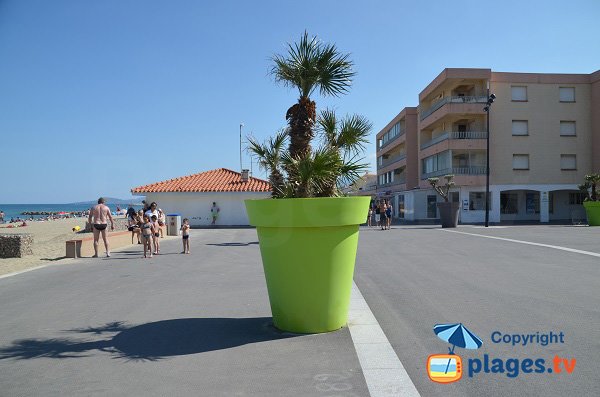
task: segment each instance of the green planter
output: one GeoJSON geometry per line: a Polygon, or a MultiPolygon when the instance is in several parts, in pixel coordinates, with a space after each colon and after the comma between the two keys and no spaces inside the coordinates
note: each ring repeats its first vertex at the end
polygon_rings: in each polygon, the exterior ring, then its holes
{"type": "Polygon", "coordinates": [[[346,325],[360,225],[367,216],[370,197],[343,197],[337,198],[244,200],[251,225],[256,225],[274,324],[278,329],[299,333],[316,333],[333,331],[346,325]]]}
{"type": "Polygon", "coordinates": [[[586,211],[587,217],[588,222],[589,226],[600,226],[600,201],[584,201],[583,205],[586,211]]]}

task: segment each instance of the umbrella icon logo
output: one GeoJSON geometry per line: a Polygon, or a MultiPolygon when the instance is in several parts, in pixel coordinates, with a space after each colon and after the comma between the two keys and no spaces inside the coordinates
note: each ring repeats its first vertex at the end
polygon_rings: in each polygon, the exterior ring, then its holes
{"type": "Polygon", "coordinates": [[[440,383],[448,383],[455,382],[461,379],[462,375],[462,358],[454,353],[455,346],[467,349],[477,349],[482,346],[482,340],[476,335],[465,327],[461,322],[457,324],[438,324],[433,327],[434,332],[439,338],[448,343],[452,344],[452,347],[448,347],[448,354],[439,354],[428,356],[427,366],[428,376],[432,381],[440,383]]]}

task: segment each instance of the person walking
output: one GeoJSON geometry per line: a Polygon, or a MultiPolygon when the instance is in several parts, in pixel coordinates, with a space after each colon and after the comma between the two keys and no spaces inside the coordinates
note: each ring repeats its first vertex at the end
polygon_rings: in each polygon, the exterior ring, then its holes
{"type": "Polygon", "coordinates": [[[387,229],[390,230],[391,228],[392,209],[392,206],[390,202],[387,206],[386,211],[387,225],[387,229]]]}
{"type": "Polygon", "coordinates": [[[376,206],[375,211],[375,215],[376,227],[378,227],[380,226],[381,212],[381,207],[380,203],[377,203],[376,206]]]}
{"type": "Polygon", "coordinates": [[[213,204],[211,208],[212,222],[211,226],[212,225],[216,225],[216,222],[220,212],[220,208],[216,205],[216,202],[211,203],[213,204]]]}
{"type": "Polygon", "coordinates": [[[183,225],[181,226],[182,236],[183,249],[182,254],[190,254],[190,250],[189,233],[190,229],[189,220],[188,218],[184,218],[183,221],[183,225]]]}
{"type": "Polygon", "coordinates": [[[153,229],[152,224],[148,215],[144,214],[143,217],[143,222],[141,226],[141,230],[143,242],[144,250],[144,254],[143,258],[148,258],[147,253],[149,250],[149,257],[152,258],[153,233],[153,229]]]}
{"type": "Polygon", "coordinates": [[[98,200],[98,204],[91,208],[88,219],[88,223],[92,225],[92,228],[94,240],[93,244],[95,253],[93,257],[98,258],[98,247],[100,235],[102,235],[106,251],[106,256],[110,258],[109,242],[106,233],[106,229],[108,225],[108,221],[110,220],[111,226],[111,230],[114,230],[114,221],[109,207],[105,205],[105,199],[101,196],[98,200]]]}
{"type": "Polygon", "coordinates": [[[387,226],[387,217],[386,212],[387,206],[385,201],[383,201],[383,202],[380,209],[381,217],[381,230],[385,230],[387,226]]]}
{"type": "Polygon", "coordinates": [[[368,226],[368,227],[372,227],[372,217],[373,211],[372,207],[369,207],[368,214],[367,222],[368,226]]]}

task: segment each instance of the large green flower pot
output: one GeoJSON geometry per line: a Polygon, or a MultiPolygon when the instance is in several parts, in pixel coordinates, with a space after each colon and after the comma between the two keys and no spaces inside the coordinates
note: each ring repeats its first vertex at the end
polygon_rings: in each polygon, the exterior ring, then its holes
{"type": "Polygon", "coordinates": [[[583,205],[586,211],[588,223],[589,226],[600,226],[600,201],[584,201],[583,205]]]}
{"type": "Polygon", "coordinates": [[[245,200],[250,225],[256,225],[274,324],[278,329],[299,333],[316,333],[333,331],[346,325],[360,225],[367,217],[370,197],[344,197],[335,198],[279,199],[245,200]]]}

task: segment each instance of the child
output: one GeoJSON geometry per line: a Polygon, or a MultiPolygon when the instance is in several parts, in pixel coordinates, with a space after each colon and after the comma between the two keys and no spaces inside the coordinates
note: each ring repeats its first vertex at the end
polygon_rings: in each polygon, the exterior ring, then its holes
{"type": "Polygon", "coordinates": [[[165,226],[166,222],[166,218],[164,212],[160,208],[157,210],[159,215],[158,220],[160,236],[160,238],[163,238],[164,237],[163,232],[163,227],[165,226]]]}
{"type": "Polygon", "coordinates": [[[160,227],[158,221],[158,219],[156,215],[152,215],[151,218],[152,220],[154,240],[154,254],[157,255],[160,253],[160,245],[159,238],[160,234],[159,231],[160,227]]]}
{"type": "Polygon", "coordinates": [[[148,257],[147,256],[147,250],[151,251],[150,252],[150,258],[152,258],[152,250],[153,228],[151,221],[150,223],[150,219],[147,215],[143,215],[143,222],[141,226],[141,230],[144,248],[144,258],[148,257]]]}
{"type": "Polygon", "coordinates": [[[183,225],[181,226],[182,236],[183,247],[183,251],[182,253],[186,254],[190,254],[189,239],[189,233],[190,227],[188,218],[184,218],[183,221],[183,225]]]}

